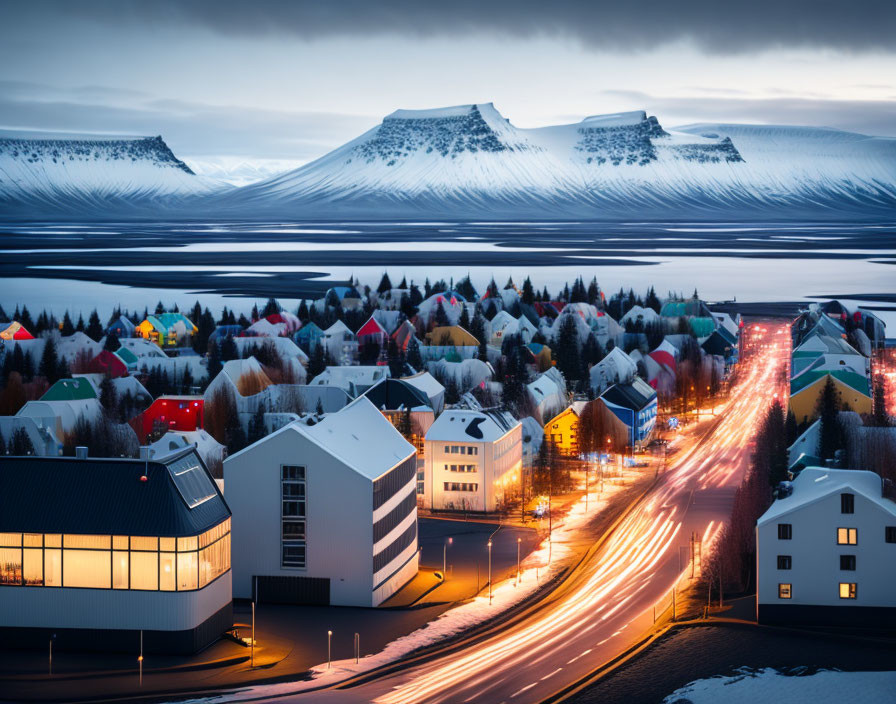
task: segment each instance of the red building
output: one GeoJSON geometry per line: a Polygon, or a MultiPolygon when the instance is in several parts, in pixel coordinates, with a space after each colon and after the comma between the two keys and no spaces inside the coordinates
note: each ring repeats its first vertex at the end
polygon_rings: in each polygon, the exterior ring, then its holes
{"type": "Polygon", "coordinates": [[[168,430],[187,431],[192,431],[203,427],[203,396],[160,396],[139,416],[132,420],[132,424],[142,443],[146,441],[147,436],[152,435],[159,436],[168,430]]]}

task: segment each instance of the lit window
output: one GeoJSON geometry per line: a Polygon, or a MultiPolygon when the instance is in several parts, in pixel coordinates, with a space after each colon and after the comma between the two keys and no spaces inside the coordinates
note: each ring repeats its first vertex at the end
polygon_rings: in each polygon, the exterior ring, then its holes
{"type": "Polygon", "coordinates": [[[132,552],[130,558],[131,566],[130,581],[131,589],[138,590],[150,590],[154,591],[158,590],[158,552],[132,552]]]}
{"type": "Polygon", "coordinates": [[[82,550],[64,549],[63,554],[63,586],[68,587],[99,588],[109,589],[111,585],[111,552],[107,550],[82,550]]]}
{"type": "Polygon", "coordinates": [[[857,583],[839,583],[839,597],[842,599],[856,599],[857,591],[857,583]]]}
{"type": "Polygon", "coordinates": [[[175,553],[160,553],[160,591],[174,591],[176,586],[175,557],[175,553]]]}
{"type": "Polygon", "coordinates": [[[854,514],[854,495],[850,493],[844,493],[840,495],[841,501],[841,514],[854,514]]]}
{"type": "MultiPolygon", "coordinates": [[[[0,584],[19,585],[22,583],[22,552],[21,548],[0,548],[0,584]]],[[[18,540],[21,541],[21,534],[18,534],[18,540]]]]}
{"type": "Polygon", "coordinates": [[[788,583],[779,583],[778,595],[780,599],[791,599],[792,595],[792,585],[788,583]]]}
{"type": "Polygon", "coordinates": [[[62,562],[61,549],[44,549],[44,582],[45,586],[62,586],[62,562]]]}
{"type": "Polygon", "coordinates": [[[837,543],[840,545],[857,545],[857,528],[841,528],[843,527],[837,529],[837,543]]]}
{"type": "Polygon", "coordinates": [[[112,559],[112,570],[113,568],[112,583],[113,589],[129,589],[129,553],[125,551],[114,551],[112,559]]]}
{"type": "Polygon", "coordinates": [[[177,555],[177,570],[178,590],[194,590],[198,588],[198,561],[196,552],[184,552],[177,555]]]}
{"type": "Polygon", "coordinates": [[[43,586],[43,555],[41,549],[30,549],[26,548],[23,552],[23,572],[24,584],[27,586],[43,586]]]}

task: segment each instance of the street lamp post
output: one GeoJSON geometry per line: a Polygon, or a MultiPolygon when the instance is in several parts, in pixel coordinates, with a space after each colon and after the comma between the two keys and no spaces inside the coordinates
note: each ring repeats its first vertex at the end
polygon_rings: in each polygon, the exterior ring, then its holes
{"type": "Polygon", "coordinates": [[[140,653],[138,657],[139,677],[139,686],[142,687],[143,663],[143,629],[140,632],[140,653]]]}
{"type": "Polygon", "coordinates": [[[331,666],[331,646],[332,630],[327,630],[328,640],[328,670],[331,666]]]}
{"type": "Polygon", "coordinates": [[[488,573],[489,595],[489,604],[492,605],[492,542],[490,539],[487,544],[488,550],[488,573]]]}
{"type": "Polygon", "coordinates": [[[517,540],[518,546],[517,554],[518,559],[517,572],[517,584],[521,581],[520,559],[521,551],[521,539],[519,536],[517,540]]]}
{"type": "Polygon", "coordinates": [[[443,582],[446,578],[447,574],[447,546],[453,543],[453,537],[449,537],[443,545],[443,582]]]}

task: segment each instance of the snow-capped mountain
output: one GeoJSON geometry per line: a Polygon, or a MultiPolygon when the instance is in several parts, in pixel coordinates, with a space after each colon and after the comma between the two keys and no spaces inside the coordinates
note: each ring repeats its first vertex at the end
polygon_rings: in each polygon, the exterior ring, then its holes
{"type": "Polygon", "coordinates": [[[892,215],[896,210],[896,140],[863,136],[830,129],[739,125],[695,125],[668,131],[643,111],[590,117],[579,123],[531,129],[516,128],[489,103],[421,111],[399,110],[386,117],[380,125],[323,157],[297,169],[214,198],[216,212],[233,216],[320,217],[380,217],[521,218],[550,216],[578,218],[819,217],[892,215]]]}
{"type": "Polygon", "coordinates": [[[87,217],[118,215],[122,216],[158,214],[158,208],[168,209],[180,206],[186,200],[229,188],[217,180],[198,176],[172,153],[161,137],[134,137],[64,134],[0,130],[0,209],[5,217],[44,218],[58,216],[87,217]]]}

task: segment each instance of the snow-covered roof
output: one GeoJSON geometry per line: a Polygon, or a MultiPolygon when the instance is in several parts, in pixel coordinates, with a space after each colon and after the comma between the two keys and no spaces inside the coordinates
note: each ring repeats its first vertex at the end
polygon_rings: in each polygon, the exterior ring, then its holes
{"type": "Polygon", "coordinates": [[[397,465],[415,454],[416,450],[374,406],[364,397],[360,397],[337,413],[328,414],[317,424],[309,426],[298,423],[291,423],[278,432],[293,432],[303,435],[359,474],[371,480],[375,480],[397,465]]]}
{"type": "Polygon", "coordinates": [[[146,339],[142,338],[121,338],[119,341],[122,347],[126,348],[135,354],[138,358],[151,357],[166,358],[165,354],[157,345],[146,339]]]}
{"type": "Polygon", "coordinates": [[[635,305],[620,319],[619,323],[623,325],[630,320],[634,322],[640,321],[645,324],[654,322],[658,320],[660,316],[656,311],[651,308],[635,305]]]}
{"type": "Polygon", "coordinates": [[[423,371],[411,376],[403,377],[403,381],[423,391],[430,400],[430,404],[436,414],[440,413],[444,405],[445,387],[427,371],[423,371]]]}
{"type": "Polygon", "coordinates": [[[241,337],[234,337],[233,340],[242,357],[246,350],[250,350],[255,347],[268,346],[273,346],[282,359],[297,358],[306,363],[308,358],[298,345],[287,337],[269,337],[265,338],[241,337]]]}
{"type": "Polygon", "coordinates": [[[778,519],[782,516],[836,492],[848,491],[852,493],[857,493],[874,502],[884,510],[896,516],[896,503],[882,496],[882,478],[872,471],[813,467],[807,467],[792,481],[793,491],[789,496],[776,499],[769,508],[758,520],[758,525],[762,525],[778,519]]]}
{"type": "Polygon", "coordinates": [[[490,365],[478,359],[467,359],[457,362],[441,359],[427,363],[427,369],[438,379],[453,379],[459,391],[463,393],[492,379],[493,371],[490,365]]]}
{"type": "Polygon", "coordinates": [[[16,413],[16,417],[28,417],[45,420],[52,420],[55,424],[57,430],[64,432],[71,432],[80,417],[92,421],[96,420],[102,413],[102,407],[98,399],[85,399],[83,400],[51,401],[29,401],[16,413]]]}
{"type": "Polygon", "coordinates": [[[324,334],[329,337],[334,335],[347,333],[351,335],[355,335],[342,320],[336,320],[333,324],[324,331],[324,334]]]}
{"type": "Polygon", "coordinates": [[[604,388],[609,385],[623,381],[637,374],[637,363],[619,347],[614,347],[605,358],[593,366],[590,371],[590,377],[592,388],[604,388]]]}
{"type": "Polygon", "coordinates": [[[370,366],[329,366],[320,374],[313,378],[311,385],[316,386],[332,385],[343,389],[351,395],[354,395],[357,389],[370,387],[381,379],[391,376],[389,366],[372,365],[370,366]]]}
{"type": "Polygon", "coordinates": [[[210,460],[223,458],[225,447],[219,443],[207,432],[203,429],[197,429],[192,431],[181,431],[169,430],[158,440],[149,446],[152,452],[152,458],[157,459],[179,452],[184,448],[190,446],[195,446],[198,453],[204,462],[208,465],[210,460]]]}
{"type": "Polygon", "coordinates": [[[287,335],[289,331],[287,324],[282,322],[273,323],[264,317],[249,326],[246,331],[254,336],[270,338],[274,338],[287,335]]]}
{"type": "Polygon", "coordinates": [[[494,412],[476,411],[461,409],[447,409],[435,421],[426,434],[426,441],[454,441],[470,443],[475,442],[494,442],[502,438],[515,427],[520,426],[520,421],[515,420],[507,413],[498,414],[494,412]]]}

